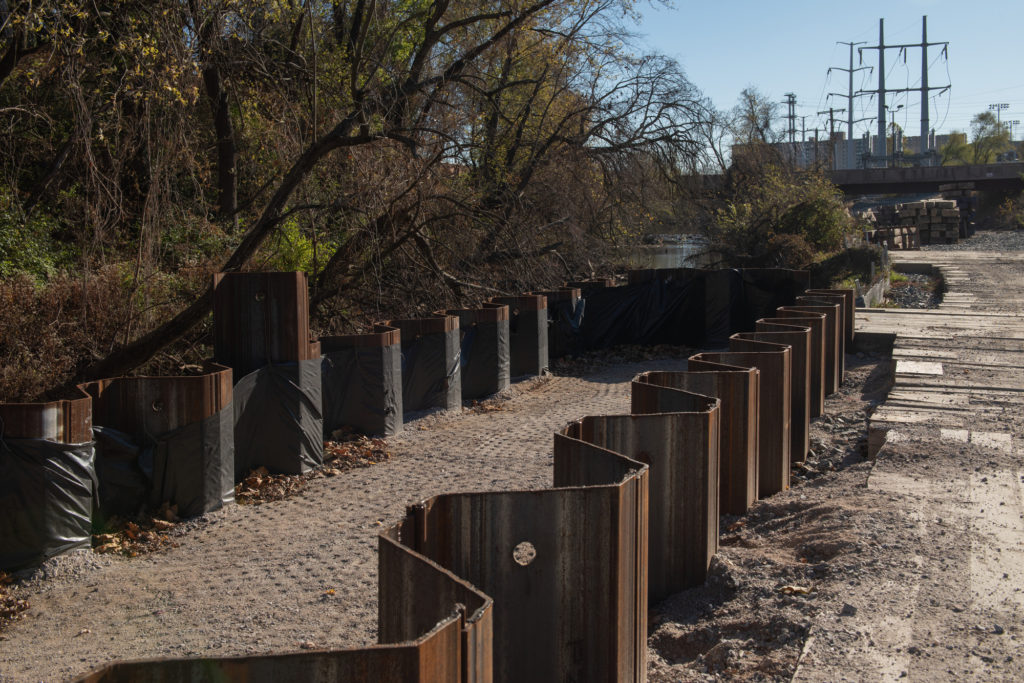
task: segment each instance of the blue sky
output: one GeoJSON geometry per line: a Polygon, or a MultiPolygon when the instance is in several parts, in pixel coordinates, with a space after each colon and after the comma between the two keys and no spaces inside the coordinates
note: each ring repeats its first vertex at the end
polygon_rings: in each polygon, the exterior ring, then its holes
{"type": "MultiPolygon", "coordinates": [[[[834,71],[827,77],[829,66],[849,66],[849,48],[836,41],[867,41],[867,45],[878,45],[878,19],[885,18],[885,43],[921,43],[921,15],[927,15],[929,42],[949,41],[948,61],[941,56],[941,47],[929,47],[929,85],[953,85],[950,91],[940,96],[933,90],[930,109],[931,124],[940,134],[955,129],[968,131],[971,117],[996,102],[1011,105],[1001,112],[1002,120],[1024,120],[1024,0],[906,0],[839,2],[833,1],[675,0],[673,8],[641,6],[642,20],[636,31],[640,47],[678,59],[691,81],[720,108],[731,109],[743,87],[754,86],[780,103],[788,91],[797,94],[797,115],[806,116],[806,128],[827,127],[827,117],[816,112],[846,106],[846,98],[824,98],[828,92],[847,93],[848,84],[845,72],[834,71]]],[[[908,49],[906,64],[896,50],[886,50],[886,88],[919,87],[921,71],[920,48],[908,49]]],[[[909,136],[920,132],[920,94],[888,95],[887,102],[892,109],[904,105],[894,116],[909,136]]],[[[864,96],[855,101],[856,118],[877,115],[877,100],[864,96]]],[[[877,74],[864,71],[855,75],[854,88],[877,89],[877,74]]],[[[864,65],[877,66],[877,50],[864,51],[864,65]]],[[[876,131],[875,121],[856,124],[855,135],[862,135],[867,126],[876,131]]],[[[1024,139],[1024,123],[1013,130],[1014,139],[1024,139]]],[[[854,66],[860,66],[855,49],[854,66]]]]}

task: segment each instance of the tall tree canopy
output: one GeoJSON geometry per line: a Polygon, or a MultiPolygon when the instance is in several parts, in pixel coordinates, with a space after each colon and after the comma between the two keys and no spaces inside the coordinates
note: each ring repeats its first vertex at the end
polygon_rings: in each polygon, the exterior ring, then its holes
{"type": "Polygon", "coordinates": [[[13,240],[0,240],[0,276],[21,270],[44,282],[66,269],[118,299],[106,318],[81,308],[88,334],[82,341],[101,350],[69,359],[68,376],[78,380],[127,372],[203,323],[210,309],[209,272],[250,268],[298,268],[310,272],[314,302],[326,327],[362,319],[398,301],[410,309],[435,303],[426,292],[439,290],[455,301],[495,289],[514,291],[542,278],[544,268],[569,268],[587,240],[615,240],[645,224],[651,201],[706,152],[708,108],[677,65],[666,58],[631,54],[621,20],[633,10],[626,0],[0,0],[0,222],[13,240]]]}

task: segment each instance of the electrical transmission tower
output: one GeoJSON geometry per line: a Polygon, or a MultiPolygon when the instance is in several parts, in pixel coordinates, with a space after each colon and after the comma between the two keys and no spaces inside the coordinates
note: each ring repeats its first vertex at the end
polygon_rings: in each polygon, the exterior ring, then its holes
{"type": "Polygon", "coordinates": [[[864,70],[871,70],[873,67],[863,67],[854,68],[853,59],[853,50],[856,45],[865,44],[861,42],[848,42],[840,41],[836,44],[849,45],[849,67],[830,67],[829,72],[833,70],[843,71],[848,74],[848,94],[831,93],[827,96],[845,97],[848,101],[845,110],[847,114],[847,147],[846,166],[851,169],[856,167],[856,142],[854,138],[854,124],[871,119],[865,118],[854,120],[854,98],[865,94],[860,92],[855,93],[853,87],[854,73],[864,70]]]}
{"type": "Polygon", "coordinates": [[[884,19],[879,19],[879,45],[857,48],[862,57],[863,50],[878,50],[879,58],[878,64],[879,78],[879,86],[877,90],[859,91],[865,93],[874,93],[878,95],[878,137],[876,141],[875,157],[881,159],[887,166],[886,139],[886,107],[885,96],[887,92],[910,92],[919,91],[921,95],[921,152],[918,156],[922,165],[930,165],[930,149],[928,149],[929,123],[929,109],[928,105],[929,91],[936,90],[943,92],[950,89],[951,85],[929,87],[928,82],[928,63],[927,50],[929,46],[942,45],[944,55],[948,56],[948,41],[929,43],[927,37],[927,16],[922,16],[922,42],[913,44],[885,45],[884,40],[884,19]],[[921,88],[885,89],[885,49],[899,49],[905,56],[907,48],[921,47],[922,53],[922,65],[921,88]]]}
{"type": "Polygon", "coordinates": [[[789,123],[788,131],[789,141],[791,144],[795,143],[795,137],[796,127],[795,123],[796,117],[796,95],[793,93],[785,93],[786,99],[784,103],[787,105],[788,111],[786,118],[788,119],[789,123]]]}

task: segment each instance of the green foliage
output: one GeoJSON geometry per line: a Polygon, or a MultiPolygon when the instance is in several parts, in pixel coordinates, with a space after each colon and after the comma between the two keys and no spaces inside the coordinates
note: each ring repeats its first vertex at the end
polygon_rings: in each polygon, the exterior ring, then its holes
{"type": "Polygon", "coordinates": [[[733,264],[805,266],[812,260],[814,252],[831,252],[841,247],[843,236],[854,228],[854,224],[842,201],[840,192],[820,172],[790,169],[779,163],[768,162],[749,170],[739,181],[732,196],[715,212],[712,236],[733,264]]]}
{"type": "Polygon", "coordinates": [[[41,212],[36,212],[26,220],[20,205],[9,190],[0,188],[0,277],[7,277],[20,272],[41,280],[51,277],[69,258],[69,250],[52,239],[51,235],[57,231],[58,223],[54,218],[41,212]]]}

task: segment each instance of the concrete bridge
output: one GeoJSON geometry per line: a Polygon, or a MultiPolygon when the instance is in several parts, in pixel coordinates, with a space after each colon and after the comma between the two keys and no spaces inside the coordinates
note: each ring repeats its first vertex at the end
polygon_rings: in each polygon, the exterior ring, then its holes
{"type": "Polygon", "coordinates": [[[1001,163],[995,164],[923,167],[858,169],[830,171],[829,178],[848,195],[864,194],[938,192],[940,185],[972,181],[978,191],[1024,191],[1024,163],[1001,163]]]}

